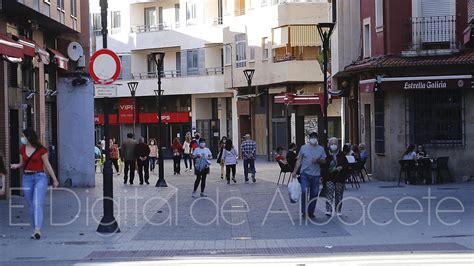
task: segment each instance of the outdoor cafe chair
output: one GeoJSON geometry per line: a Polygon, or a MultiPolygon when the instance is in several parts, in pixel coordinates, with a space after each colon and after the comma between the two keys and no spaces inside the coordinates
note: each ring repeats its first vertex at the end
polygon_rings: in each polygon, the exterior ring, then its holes
{"type": "Polygon", "coordinates": [[[435,161],[435,167],[437,178],[437,182],[444,183],[444,177],[443,173],[446,173],[449,181],[452,181],[452,177],[449,170],[448,165],[449,157],[438,157],[435,161]]]}
{"type": "Polygon", "coordinates": [[[280,172],[279,177],[277,183],[278,186],[279,184],[282,173],[283,175],[282,185],[283,183],[284,185],[286,174],[289,173],[290,177],[288,179],[288,184],[291,178],[291,172],[292,172],[289,166],[290,165],[286,165],[278,161],[279,166],[280,168],[280,172]]]}
{"type": "Polygon", "coordinates": [[[403,172],[405,175],[404,181],[406,185],[410,180],[410,183],[415,183],[417,182],[418,174],[418,169],[416,165],[416,161],[414,160],[399,160],[400,168],[400,170],[398,182],[398,186],[400,186],[400,184],[402,177],[403,172]],[[414,174],[414,177],[411,175],[414,174]]]}

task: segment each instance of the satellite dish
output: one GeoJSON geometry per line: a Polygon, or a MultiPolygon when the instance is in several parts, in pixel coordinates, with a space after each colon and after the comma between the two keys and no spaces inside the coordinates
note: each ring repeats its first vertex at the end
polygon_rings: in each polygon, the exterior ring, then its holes
{"type": "Polygon", "coordinates": [[[77,42],[71,42],[68,46],[67,52],[70,59],[74,61],[78,61],[84,54],[84,52],[82,46],[77,42]]]}

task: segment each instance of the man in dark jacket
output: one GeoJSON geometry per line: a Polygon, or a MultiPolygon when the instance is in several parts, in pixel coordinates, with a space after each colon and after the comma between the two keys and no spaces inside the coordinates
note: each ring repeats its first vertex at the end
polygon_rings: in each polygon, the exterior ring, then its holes
{"type": "Polygon", "coordinates": [[[143,185],[143,170],[144,172],[145,178],[145,182],[148,186],[149,184],[149,159],[150,149],[148,145],[145,142],[143,137],[141,137],[140,136],[138,145],[136,147],[137,161],[139,178],[140,180],[140,185],[143,185]]]}
{"type": "Polygon", "coordinates": [[[134,177],[135,171],[135,163],[137,158],[135,148],[136,150],[137,142],[132,138],[134,137],[132,133],[128,133],[130,134],[127,134],[127,140],[124,141],[121,146],[121,155],[125,165],[124,174],[124,184],[126,184],[127,183],[129,171],[130,171],[130,179],[129,181],[132,186],[133,184],[134,177]]]}

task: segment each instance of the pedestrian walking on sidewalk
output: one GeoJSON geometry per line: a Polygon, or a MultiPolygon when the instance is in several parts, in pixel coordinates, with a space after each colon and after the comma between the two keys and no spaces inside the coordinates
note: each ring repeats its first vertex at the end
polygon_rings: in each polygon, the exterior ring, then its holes
{"type": "Polygon", "coordinates": [[[255,184],[256,180],[255,175],[255,170],[256,148],[256,142],[252,140],[250,134],[246,134],[245,137],[244,135],[245,139],[242,143],[241,146],[242,157],[244,161],[243,163],[244,171],[245,182],[248,183],[249,181],[248,174],[251,173],[252,180],[255,184]]]}
{"type": "Polygon", "coordinates": [[[173,155],[173,167],[174,175],[180,175],[180,165],[183,149],[183,148],[179,140],[180,139],[176,137],[173,141],[173,145],[172,143],[171,148],[173,155]]]}
{"type": "Polygon", "coordinates": [[[143,185],[144,181],[148,186],[149,184],[149,159],[150,149],[146,143],[143,137],[141,137],[140,136],[138,145],[136,147],[137,162],[140,185],[143,185]]]}
{"type": "Polygon", "coordinates": [[[318,135],[315,131],[309,134],[309,142],[301,147],[297,159],[295,169],[293,170],[292,177],[296,178],[298,170],[300,168],[300,181],[302,192],[301,208],[302,216],[311,218],[315,218],[315,212],[317,197],[319,189],[319,184],[321,176],[321,165],[325,164],[326,153],[323,147],[318,144],[318,135]],[[310,190],[309,207],[307,208],[307,196],[308,189],[310,190]]]}
{"type": "Polygon", "coordinates": [[[149,143],[150,155],[149,153],[150,167],[150,171],[153,172],[156,166],[157,159],[158,155],[158,147],[156,144],[156,140],[152,138],[149,143]]]}
{"type": "Polygon", "coordinates": [[[205,139],[200,138],[199,141],[199,147],[193,150],[193,155],[196,178],[193,191],[192,197],[197,197],[197,190],[200,184],[201,186],[201,191],[200,196],[203,197],[208,197],[204,192],[206,184],[206,178],[209,173],[209,167],[211,163],[212,155],[211,151],[207,147],[206,149],[206,144],[205,139]]]}
{"type": "Polygon", "coordinates": [[[2,196],[6,195],[6,178],[7,172],[5,163],[4,158],[3,152],[0,151],[0,190],[0,196],[2,196]]]}
{"type": "Polygon", "coordinates": [[[224,151],[227,139],[227,137],[225,136],[223,136],[220,141],[219,144],[219,152],[217,158],[217,162],[221,167],[221,179],[223,179],[224,175],[224,171],[225,165],[222,159],[223,151],[224,151]]]}
{"type": "Polygon", "coordinates": [[[238,156],[236,151],[233,146],[232,142],[229,138],[226,142],[222,157],[222,163],[225,164],[226,170],[226,176],[227,184],[230,184],[230,174],[232,170],[232,180],[235,184],[236,182],[235,176],[236,174],[236,167],[238,156]]]}
{"type": "Polygon", "coordinates": [[[186,169],[185,172],[191,171],[192,169],[192,163],[191,154],[192,156],[191,147],[191,134],[189,133],[190,134],[186,134],[184,143],[183,144],[183,157],[186,169]],[[188,168],[188,164],[189,162],[189,166],[188,168]]]}
{"type": "Polygon", "coordinates": [[[110,158],[115,168],[118,175],[120,175],[119,163],[118,162],[120,157],[119,156],[119,149],[117,143],[116,145],[112,139],[110,139],[109,142],[109,150],[110,158]]]}
{"type": "Polygon", "coordinates": [[[323,182],[325,182],[326,188],[326,215],[330,217],[335,213],[341,216],[343,194],[344,190],[344,185],[346,180],[348,176],[348,168],[349,164],[347,158],[341,150],[337,138],[330,138],[328,142],[329,148],[329,153],[326,159],[326,165],[323,177],[323,182]]]}
{"type": "Polygon", "coordinates": [[[132,133],[128,133],[127,136],[127,140],[124,141],[121,146],[123,160],[124,162],[124,184],[127,184],[128,178],[130,176],[129,182],[131,186],[132,185],[134,180],[135,172],[136,158],[137,160],[136,150],[137,142],[133,139],[134,135],[132,133]]]}
{"type": "Polygon", "coordinates": [[[29,207],[29,211],[31,222],[34,232],[31,236],[32,239],[40,239],[43,222],[43,212],[44,200],[46,195],[49,179],[44,171],[46,170],[53,182],[52,184],[54,188],[59,186],[58,180],[52,168],[48,158],[48,150],[40,143],[36,132],[30,129],[25,129],[21,138],[21,143],[23,144],[20,149],[20,163],[11,165],[11,169],[18,169],[23,168],[23,174],[22,189],[29,207]]]}

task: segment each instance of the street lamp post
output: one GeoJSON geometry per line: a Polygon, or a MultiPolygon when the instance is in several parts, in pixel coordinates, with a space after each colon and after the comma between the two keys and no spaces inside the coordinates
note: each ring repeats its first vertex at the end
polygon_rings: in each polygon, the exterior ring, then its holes
{"type": "MultiPolygon", "coordinates": [[[[255,69],[247,69],[243,71],[247,81],[248,86],[248,90],[250,94],[251,87],[252,85],[252,81],[255,71],[255,69]]],[[[253,120],[250,120],[251,127],[252,129],[253,120]]],[[[251,116],[251,111],[250,114],[251,116]]],[[[256,96],[256,93],[255,94],[256,96]]]]}
{"type": "Polygon", "coordinates": [[[323,126],[324,124],[323,143],[322,143],[326,148],[328,139],[328,115],[327,111],[328,107],[328,83],[327,79],[328,63],[328,53],[330,38],[334,28],[334,23],[319,23],[317,26],[318,32],[320,36],[322,42],[323,50],[323,70],[324,88],[323,111],[323,126]]]}
{"type": "Polygon", "coordinates": [[[136,119],[136,98],[135,98],[137,87],[138,89],[138,82],[134,81],[132,82],[128,82],[127,84],[129,88],[131,95],[133,103],[133,134],[135,137],[136,119]]]}
{"type": "Polygon", "coordinates": [[[152,56],[157,68],[158,86],[158,90],[154,90],[156,96],[158,101],[158,121],[159,141],[158,158],[159,172],[158,170],[159,177],[155,187],[168,187],[164,177],[164,171],[163,154],[162,149],[163,151],[163,146],[164,140],[163,142],[162,125],[162,101],[161,97],[163,92],[161,88],[161,69],[164,59],[165,53],[161,52],[152,53],[152,56]]]}
{"type": "MultiPolygon", "coordinates": [[[[114,216],[113,187],[113,176],[112,163],[110,159],[109,148],[109,141],[110,137],[109,132],[109,99],[105,97],[104,102],[105,106],[104,111],[104,122],[105,144],[106,142],[105,148],[106,160],[104,164],[103,171],[103,209],[104,214],[97,229],[97,232],[102,233],[116,233],[120,232],[117,221],[114,216]]],[[[103,43],[103,48],[107,48],[107,12],[108,4],[107,0],[100,0],[101,12],[101,19],[103,43]]]]}

